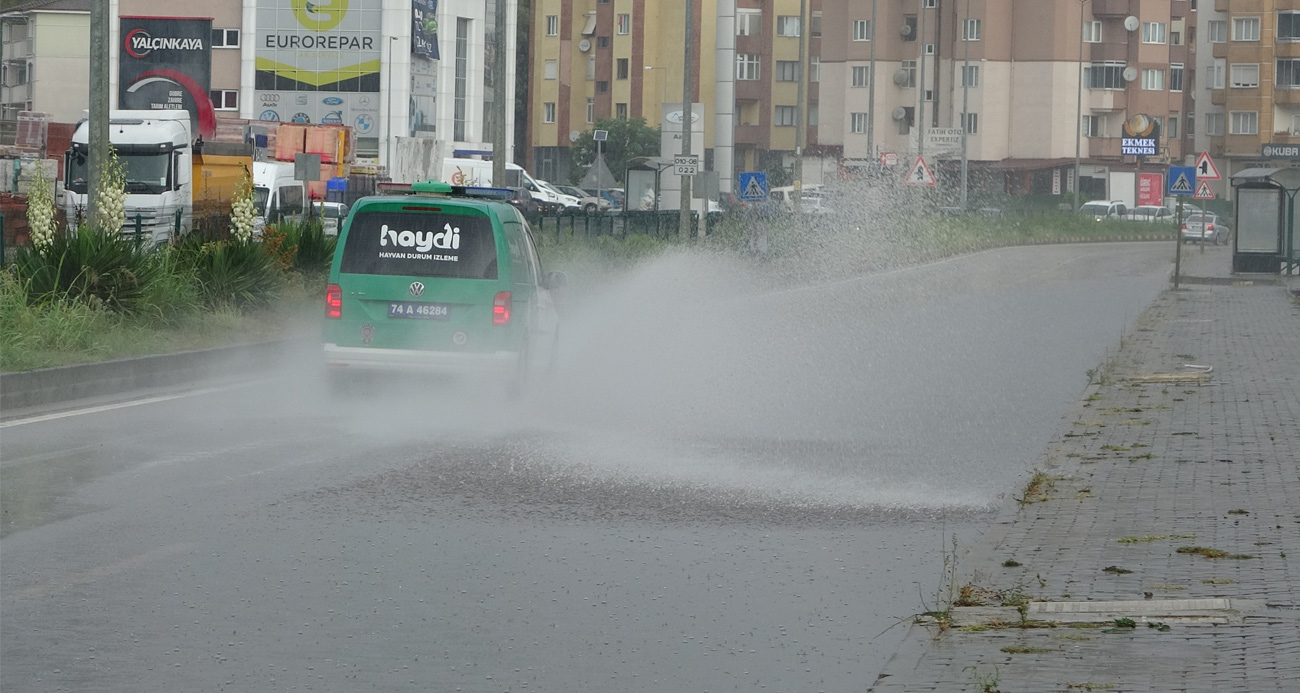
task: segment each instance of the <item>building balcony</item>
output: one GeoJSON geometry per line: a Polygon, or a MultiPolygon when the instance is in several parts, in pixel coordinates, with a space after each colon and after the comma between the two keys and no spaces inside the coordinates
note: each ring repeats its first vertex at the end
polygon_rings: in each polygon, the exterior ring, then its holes
{"type": "Polygon", "coordinates": [[[744,100],[749,100],[756,101],[763,100],[768,93],[768,84],[761,80],[737,80],[734,82],[735,94],[735,99],[739,101],[744,100]]]}
{"type": "Polygon", "coordinates": [[[1084,100],[1083,98],[1085,110],[1110,112],[1127,110],[1127,90],[1112,90],[1094,89],[1085,91],[1084,100]]]}
{"type": "Polygon", "coordinates": [[[1123,17],[1133,14],[1137,14],[1136,11],[1130,13],[1130,4],[1129,0],[1093,0],[1091,4],[1091,10],[1094,17],[1123,17]]]}
{"type": "Polygon", "coordinates": [[[1092,159],[1097,158],[1110,158],[1119,159],[1121,156],[1121,138],[1115,138],[1087,137],[1088,158],[1092,159]]]}
{"type": "Polygon", "coordinates": [[[1257,157],[1261,155],[1261,146],[1264,141],[1269,141],[1260,135],[1228,135],[1224,138],[1224,151],[1228,156],[1257,157]]]}
{"type": "Polygon", "coordinates": [[[1300,105],[1300,85],[1293,87],[1275,87],[1273,94],[1273,100],[1275,104],[1300,105]]]}
{"type": "Polygon", "coordinates": [[[1106,41],[1106,42],[1086,44],[1086,59],[1094,61],[1119,61],[1128,62],[1129,47],[1127,42],[1106,41]]]}
{"type": "Polygon", "coordinates": [[[1210,101],[1212,105],[1221,106],[1225,105],[1226,101],[1227,89],[1215,89],[1211,91],[1211,96],[1210,101]]]}
{"type": "Polygon", "coordinates": [[[734,131],[735,145],[747,145],[759,147],[764,146],[764,127],[757,125],[736,125],[734,131]]]}
{"type": "Polygon", "coordinates": [[[1300,58],[1300,42],[1279,40],[1274,44],[1274,58],[1300,58]]]}
{"type": "Polygon", "coordinates": [[[763,47],[763,37],[759,36],[736,36],[736,53],[742,53],[759,54],[764,52],[763,47]]]}

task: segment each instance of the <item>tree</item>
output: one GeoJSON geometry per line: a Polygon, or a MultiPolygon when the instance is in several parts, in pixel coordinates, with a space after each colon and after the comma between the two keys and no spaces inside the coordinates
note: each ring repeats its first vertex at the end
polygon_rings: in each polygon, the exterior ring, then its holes
{"type": "Polygon", "coordinates": [[[658,129],[649,127],[644,119],[611,118],[598,120],[590,130],[583,132],[574,144],[575,184],[595,161],[597,148],[592,136],[595,130],[604,130],[608,132],[607,140],[602,143],[600,149],[610,171],[617,181],[622,182],[629,161],[635,158],[659,155],[660,133],[658,129]]]}

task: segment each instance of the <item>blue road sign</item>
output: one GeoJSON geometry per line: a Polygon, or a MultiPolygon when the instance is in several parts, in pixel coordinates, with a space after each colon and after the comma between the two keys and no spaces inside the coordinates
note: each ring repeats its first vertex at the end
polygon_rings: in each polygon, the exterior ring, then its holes
{"type": "Polygon", "coordinates": [[[766,172],[742,172],[738,174],[738,180],[740,192],[739,198],[743,200],[763,200],[767,199],[768,193],[768,185],[766,176],[766,172]]]}
{"type": "Polygon", "coordinates": [[[1170,166],[1167,179],[1168,185],[1167,194],[1174,195],[1192,196],[1196,189],[1196,168],[1192,166],[1170,166]]]}

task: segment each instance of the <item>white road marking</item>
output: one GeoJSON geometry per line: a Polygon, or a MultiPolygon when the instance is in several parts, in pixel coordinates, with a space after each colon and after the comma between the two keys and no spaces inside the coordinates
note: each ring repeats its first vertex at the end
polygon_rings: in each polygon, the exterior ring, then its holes
{"type": "Polygon", "coordinates": [[[21,425],[48,421],[150,404],[190,397],[233,389],[244,386],[243,384],[207,388],[178,394],[164,395],[110,404],[101,405],[30,417],[0,422],[0,429],[21,425]]]}

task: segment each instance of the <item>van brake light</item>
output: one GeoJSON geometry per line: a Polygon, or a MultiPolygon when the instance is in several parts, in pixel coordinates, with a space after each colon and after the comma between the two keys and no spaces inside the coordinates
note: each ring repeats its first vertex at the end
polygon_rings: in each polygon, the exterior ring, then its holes
{"type": "Polygon", "coordinates": [[[510,319],[511,307],[511,293],[507,291],[497,292],[494,298],[493,309],[493,325],[507,325],[510,319]]]}
{"type": "Polygon", "coordinates": [[[326,317],[329,319],[341,319],[342,311],[342,294],[341,287],[336,284],[328,284],[326,294],[326,317]]]}

